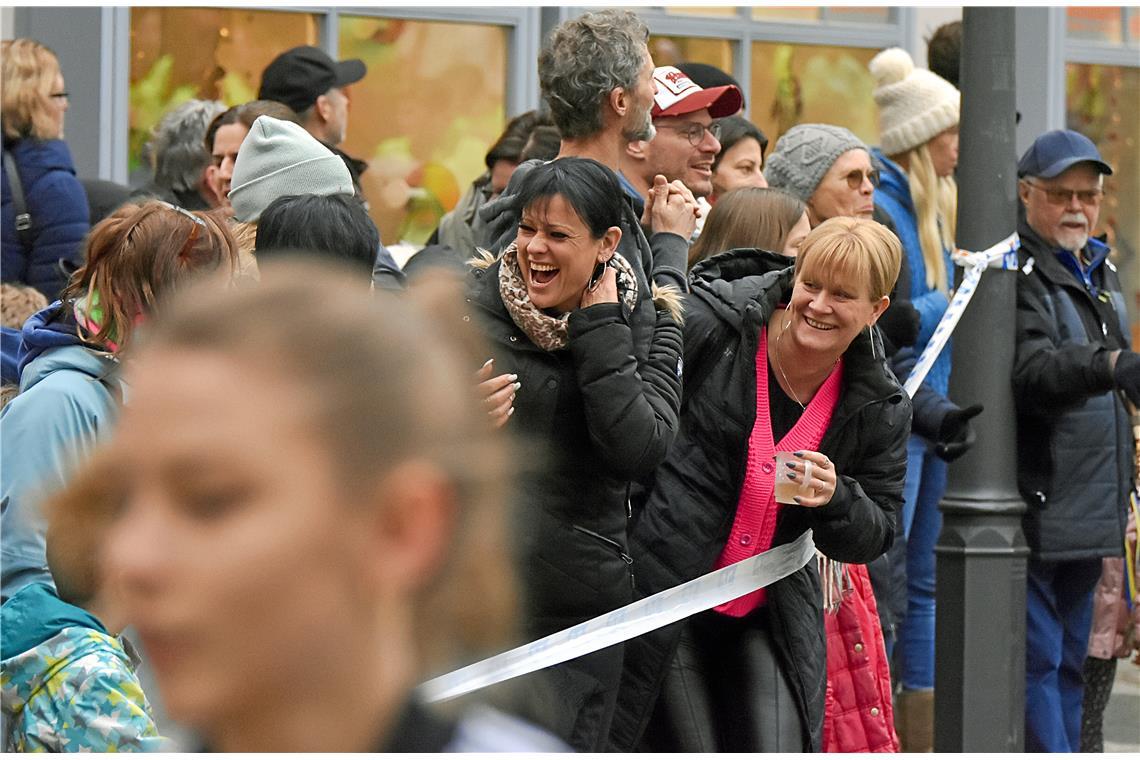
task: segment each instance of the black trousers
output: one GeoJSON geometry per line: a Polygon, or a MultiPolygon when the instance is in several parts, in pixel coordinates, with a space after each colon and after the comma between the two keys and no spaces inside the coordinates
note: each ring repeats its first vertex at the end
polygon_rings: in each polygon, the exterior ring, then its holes
{"type": "Polygon", "coordinates": [[[805,731],[788,679],[783,670],[771,639],[767,610],[763,608],[742,619],[734,618],[710,611],[694,616],[684,623],[677,652],[669,666],[653,713],[642,739],[640,750],[658,752],[806,752],[805,731]]]}

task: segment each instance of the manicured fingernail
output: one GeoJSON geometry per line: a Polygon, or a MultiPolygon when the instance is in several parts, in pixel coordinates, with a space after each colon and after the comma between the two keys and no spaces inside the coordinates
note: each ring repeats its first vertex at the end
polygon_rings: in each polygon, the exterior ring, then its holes
{"type": "Polygon", "coordinates": [[[521,389],[521,382],[515,382],[513,388],[514,386],[515,391],[521,389]]]}
{"type": "Polygon", "coordinates": [[[512,393],[509,400],[513,403],[513,402],[516,398],[516,394],[512,393]]]}
{"type": "Polygon", "coordinates": [[[798,451],[793,453],[794,456],[802,458],[803,457],[805,452],[803,451],[798,451]]]}
{"type": "Polygon", "coordinates": [[[802,504],[801,498],[798,496],[796,496],[792,499],[798,504],[802,504]]]}
{"type": "Polygon", "coordinates": [[[518,377],[517,374],[511,374],[508,376],[510,381],[517,381],[518,377]]]}
{"type": "Polygon", "coordinates": [[[512,406],[508,411],[507,415],[508,417],[514,414],[515,408],[512,406]]]}
{"type": "Polygon", "coordinates": [[[789,469],[794,470],[796,469],[796,464],[791,462],[787,462],[786,465],[789,469]]]}
{"type": "Polygon", "coordinates": [[[492,359],[488,359],[481,368],[485,368],[493,363],[493,357],[492,359]]]}
{"type": "Polygon", "coordinates": [[[794,480],[796,477],[796,473],[794,472],[789,472],[791,473],[786,473],[786,476],[790,479],[794,480]]]}

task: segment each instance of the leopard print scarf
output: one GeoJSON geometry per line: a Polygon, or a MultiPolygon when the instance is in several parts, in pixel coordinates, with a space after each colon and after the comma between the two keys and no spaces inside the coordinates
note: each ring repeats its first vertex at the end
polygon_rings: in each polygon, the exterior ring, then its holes
{"type": "MultiPolygon", "coordinates": [[[[556,317],[548,315],[533,305],[530,300],[518,260],[516,245],[512,242],[502,255],[499,276],[499,285],[501,298],[515,324],[540,348],[547,351],[563,350],[568,345],[568,313],[556,317]]],[[[619,298],[627,314],[636,306],[638,295],[638,284],[632,268],[626,259],[615,251],[610,263],[616,269],[619,298]]]]}

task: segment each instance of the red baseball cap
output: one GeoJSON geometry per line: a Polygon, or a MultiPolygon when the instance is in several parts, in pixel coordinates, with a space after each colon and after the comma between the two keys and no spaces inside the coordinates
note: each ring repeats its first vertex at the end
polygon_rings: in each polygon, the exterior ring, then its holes
{"type": "Polygon", "coordinates": [[[654,69],[653,78],[657,87],[651,117],[678,116],[708,108],[711,118],[716,119],[735,114],[740,110],[743,102],[742,94],[736,86],[729,85],[707,88],[702,88],[683,72],[674,66],[661,66],[654,69]]]}

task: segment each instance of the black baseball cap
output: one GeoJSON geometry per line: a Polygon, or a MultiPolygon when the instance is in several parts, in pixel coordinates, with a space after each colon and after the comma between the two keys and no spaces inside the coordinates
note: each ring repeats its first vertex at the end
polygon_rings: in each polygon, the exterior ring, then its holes
{"type": "Polygon", "coordinates": [[[365,64],[357,58],[338,62],[334,61],[321,49],[311,46],[299,46],[284,52],[271,62],[263,72],[258,99],[281,102],[298,112],[303,111],[313,105],[319,97],[333,87],[339,87],[359,81],[364,77],[367,71],[365,64]]]}

